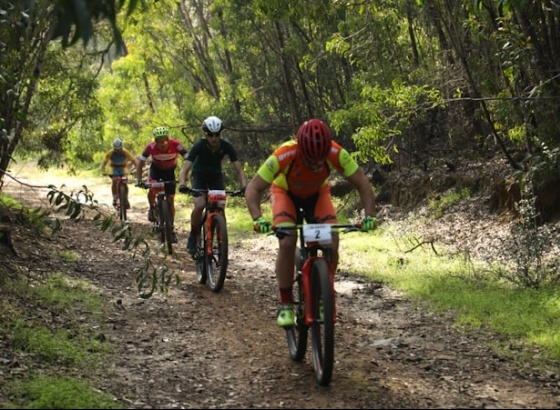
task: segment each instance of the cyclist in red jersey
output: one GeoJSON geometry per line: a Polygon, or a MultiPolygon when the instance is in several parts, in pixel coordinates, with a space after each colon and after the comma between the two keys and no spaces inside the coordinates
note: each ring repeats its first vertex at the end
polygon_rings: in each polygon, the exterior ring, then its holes
{"type": "MultiPolygon", "coordinates": [[[[272,226],[292,226],[304,222],[298,219],[298,209],[303,208],[307,222],[337,224],[336,211],[333,204],[328,180],[331,170],[336,170],[348,180],[358,191],[364,208],[365,216],[362,221],[362,230],[373,230],[376,226],[374,192],[364,172],[346,150],[333,140],[329,129],[321,120],[312,119],[299,126],[296,139],[283,144],[274,151],[261,166],[246,188],[245,196],[249,211],[254,222],[254,230],[261,233],[271,232],[272,226]],[[261,210],[261,196],[270,186],[272,193],[272,207],[273,219],[272,223],[263,218],[261,210]]],[[[297,241],[296,236],[286,236],[279,240],[279,250],[276,261],[275,269],[281,304],[276,321],[280,327],[294,326],[293,296],[292,291],[295,263],[294,258],[297,241]]],[[[335,272],[338,260],[338,235],[333,232],[332,254],[335,272]]]]}
{"type": "MultiPolygon", "coordinates": [[[[136,174],[137,180],[136,186],[143,187],[142,172],[147,159],[151,156],[152,160],[149,172],[148,182],[153,182],[161,180],[166,181],[176,181],[175,170],[177,166],[177,159],[179,155],[186,159],[188,154],[179,141],[169,137],[169,130],[165,127],[158,127],[153,130],[154,141],[148,143],[138,161],[138,165],[136,174]]],[[[155,218],[156,197],[154,192],[150,189],[147,194],[149,205],[148,219],[153,222],[155,218]]],[[[175,216],[174,196],[176,191],[176,183],[165,184],[165,190],[170,200],[172,214],[173,220],[175,216]]],[[[177,243],[177,238],[174,230],[173,242],[177,243]]]]}

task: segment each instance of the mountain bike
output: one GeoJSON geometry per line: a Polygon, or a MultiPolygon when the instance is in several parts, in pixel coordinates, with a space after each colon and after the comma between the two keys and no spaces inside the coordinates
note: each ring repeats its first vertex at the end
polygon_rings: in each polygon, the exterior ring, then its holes
{"type": "Polygon", "coordinates": [[[165,185],[170,184],[174,184],[177,182],[173,180],[171,181],[159,181],[142,183],[144,187],[153,191],[156,195],[156,212],[154,221],[152,223],[152,230],[156,235],[159,244],[166,247],[168,254],[173,254],[174,232],[174,223],[170,199],[165,191],[165,185]]]}
{"type": "Polygon", "coordinates": [[[127,221],[128,196],[128,191],[127,186],[128,180],[127,176],[122,175],[118,175],[113,178],[117,178],[117,186],[118,198],[116,208],[120,220],[127,221]]]}
{"type": "Polygon", "coordinates": [[[222,288],[224,284],[226,276],[228,264],[228,235],[225,214],[225,209],[228,195],[235,197],[244,195],[244,190],[219,190],[197,189],[188,188],[187,193],[195,197],[205,194],[206,200],[200,230],[197,234],[197,242],[196,251],[193,257],[195,261],[197,281],[201,284],[208,284],[209,288],[214,292],[219,292],[222,288]]]}
{"type": "Polygon", "coordinates": [[[336,321],[336,313],[334,283],[334,267],[331,262],[332,252],[328,245],[332,243],[332,230],[348,232],[360,230],[362,224],[310,224],[306,223],[288,227],[275,226],[273,233],[279,238],[289,235],[298,235],[299,244],[296,250],[296,273],[294,281],[295,294],[294,307],[296,320],[294,326],[285,328],[290,357],[295,361],[302,361],[307,349],[308,333],[311,329],[311,343],[312,361],[317,382],[322,386],[327,386],[332,378],[334,363],[334,329],[336,321]]]}
{"type": "Polygon", "coordinates": [[[117,181],[117,194],[118,194],[116,203],[115,208],[120,220],[125,221],[127,220],[128,191],[127,189],[128,177],[124,175],[119,175],[105,174],[111,178],[111,180],[116,179],[117,181]]]}

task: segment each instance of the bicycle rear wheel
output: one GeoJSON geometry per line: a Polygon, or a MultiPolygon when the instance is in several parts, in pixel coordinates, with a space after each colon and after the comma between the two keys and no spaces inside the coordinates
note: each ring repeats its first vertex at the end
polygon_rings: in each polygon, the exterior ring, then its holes
{"type": "Polygon", "coordinates": [[[222,214],[213,214],[211,221],[211,243],[212,254],[206,256],[206,263],[208,282],[210,289],[214,292],[219,292],[223,287],[226,275],[228,263],[228,238],[226,221],[222,214]]]}
{"type": "Polygon", "coordinates": [[[332,290],[330,274],[327,262],[323,259],[316,259],[311,268],[311,290],[312,298],[311,302],[313,322],[310,326],[312,339],[311,341],[313,364],[317,381],[321,386],[326,386],[331,382],[334,362],[334,297],[332,290]]]}
{"type": "Polygon", "coordinates": [[[303,292],[302,281],[300,270],[298,270],[298,274],[294,283],[296,288],[297,299],[294,303],[294,305],[296,320],[295,326],[289,328],[285,328],[289,351],[291,359],[295,361],[301,362],[305,355],[307,347],[308,333],[308,327],[305,323],[304,294],[303,292]]]}
{"type": "Polygon", "coordinates": [[[118,187],[119,203],[119,218],[124,221],[127,220],[127,211],[126,207],[127,201],[127,196],[126,187],[123,183],[119,183],[118,187]]]}

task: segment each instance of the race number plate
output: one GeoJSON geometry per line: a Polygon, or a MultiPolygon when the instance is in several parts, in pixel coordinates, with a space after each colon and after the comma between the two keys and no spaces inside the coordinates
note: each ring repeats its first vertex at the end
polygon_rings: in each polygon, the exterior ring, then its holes
{"type": "Polygon", "coordinates": [[[208,193],[208,199],[210,204],[223,208],[225,207],[227,202],[227,198],[225,190],[209,190],[208,193]]]}
{"type": "Polygon", "coordinates": [[[332,239],[331,226],[328,224],[306,224],[303,228],[304,239],[306,243],[317,243],[323,245],[332,244],[332,239]]]}

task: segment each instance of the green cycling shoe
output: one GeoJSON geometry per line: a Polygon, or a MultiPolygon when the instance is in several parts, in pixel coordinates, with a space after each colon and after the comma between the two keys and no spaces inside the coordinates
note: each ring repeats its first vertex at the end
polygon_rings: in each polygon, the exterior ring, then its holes
{"type": "Polygon", "coordinates": [[[293,305],[286,304],[281,306],[278,312],[277,321],[279,326],[284,328],[289,327],[293,327],[295,324],[295,315],[293,305]]]}

